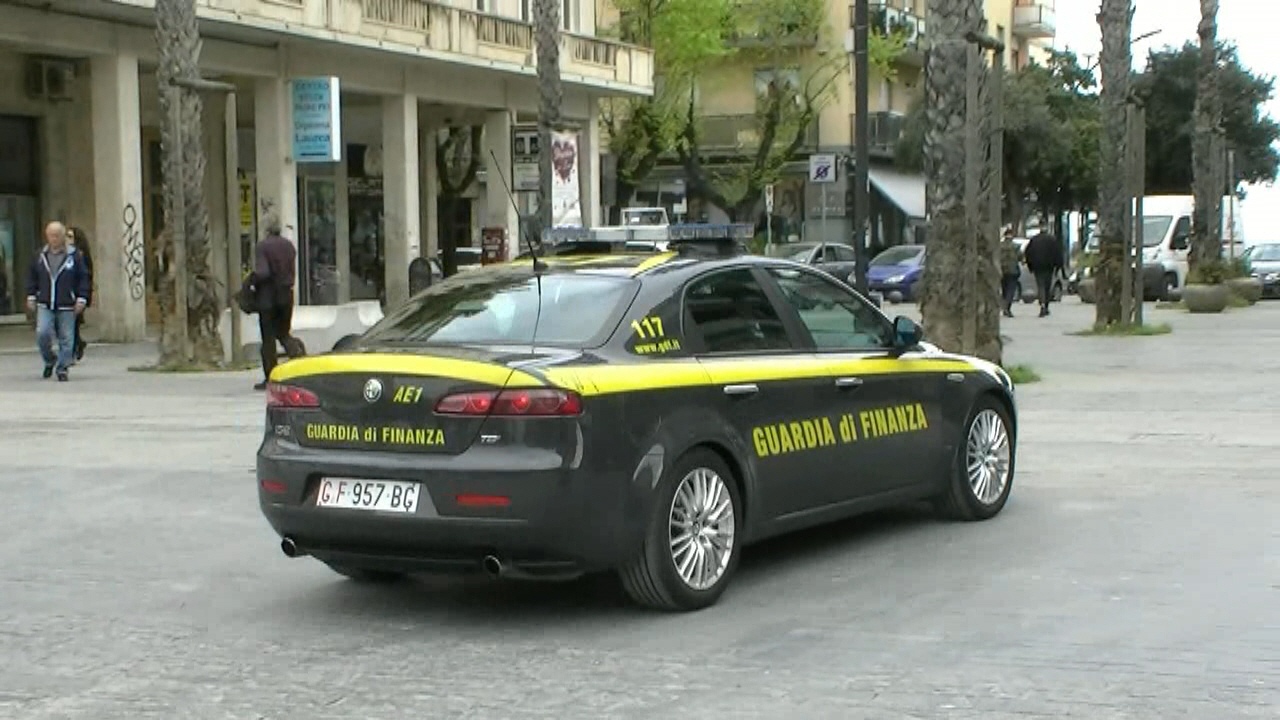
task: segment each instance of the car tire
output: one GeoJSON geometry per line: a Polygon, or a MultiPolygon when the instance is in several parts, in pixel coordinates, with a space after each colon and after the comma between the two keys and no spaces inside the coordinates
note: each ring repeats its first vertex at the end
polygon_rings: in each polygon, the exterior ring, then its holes
{"type": "Polygon", "coordinates": [[[969,414],[958,442],[946,492],[936,499],[935,504],[943,515],[952,519],[966,521],[986,520],[998,515],[1006,503],[1013,485],[1016,461],[1016,442],[1007,408],[992,395],[983,395],[977,399],[969,414]],[[991,482],[1000,478],[1003,484],[993,488],[991,482]],[[999,478],[991,478],[993,471],[999,478]],[[978,475],[985,470],[987,475],[978,475]]]}
{"type": "Polygon", "coordinates": [[[633,559],[619,570],[621,582],[628,595],[640,605],[667,611],[692,611],[713,605],[723,593],[735,572],[741,554],[742,502],[733,474],[720,456],[706,448],[694,448],[665,471],[659,485],[653,512],[641,546],[633,559]],[[707,559],[718,574],[700,581],[696,577],[699,556],[707,559]],[[692,524],[689,541],[679,545],[673,534],[684,521],[692,524]],[[697,496],[700,486],[703,496],[711,495],[707,501],[699,502],[697,496]],[[683,574],[679,565],[689,563],[683,574]],[[697,514],[690,518],[688,510],[697,514]]]}
{"type": "Polygon", "coordinates": [[[331,563],[324,563],[334,572],[351,580],[364,584],[387,584],[395,582],[405,577],[402,573],[387,571],[345,566],[331,563]]]}

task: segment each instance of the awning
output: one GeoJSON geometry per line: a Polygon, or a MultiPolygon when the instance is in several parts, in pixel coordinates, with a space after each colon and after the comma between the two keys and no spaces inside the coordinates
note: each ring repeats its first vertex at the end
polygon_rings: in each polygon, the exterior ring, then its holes
{"type": "Polygon", "coordinates": [[[891,168],[873,166],[868,168],[868,176],[870,183],[909,218],[922,220],[926,217],[925,180],[924,175],[902,172],[891,168]]]}

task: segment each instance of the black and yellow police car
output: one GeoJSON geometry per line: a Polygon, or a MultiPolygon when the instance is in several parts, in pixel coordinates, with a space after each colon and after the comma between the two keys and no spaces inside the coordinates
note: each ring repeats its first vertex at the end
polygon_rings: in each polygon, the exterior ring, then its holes
{"type": "Polygon", "coordinates": [[[922,341],[920,327],[907,317],[891,321],[851,288],[806,265],[747,254],[736,237],[751,227],[674,226],[668,252],[546,257],[491,266],[454,277],[420,293],[340,351],[287,361],[272,372],[257,470],[261,508],[290,557],[312,556],[349,578],[378,581],[417,571],[484,571],[497,576],[556,578],[614,569],[636,602],[665,609],[690,610],[714,604],[729,583],[745,546],[765,538],[895,504],[930,498],[950,516],[973,521],[994,517],[1006,503],[1014,475],[1016,416],[1012,381],[999,367],[978,359],[947,354],[922,341]]]}

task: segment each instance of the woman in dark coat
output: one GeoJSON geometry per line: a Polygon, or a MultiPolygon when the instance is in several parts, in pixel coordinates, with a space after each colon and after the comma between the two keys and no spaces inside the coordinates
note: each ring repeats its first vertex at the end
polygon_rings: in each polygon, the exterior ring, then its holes
{"type": "MultiPolygon", "coordinates": [[[[69,229],[69,240],[84,259],[84,263],[90,277],[90,286],[91,290],[88,305],[92,304],[93,263],[89,246],[89,237],[82,227],[73,227],[69,229]]],[[[77,361],[81,360],[88,343],[83,339],[81,330],[84,320],[84,313],[77,313],[76,318],[74,349],[74,356],[77,361]]]]}

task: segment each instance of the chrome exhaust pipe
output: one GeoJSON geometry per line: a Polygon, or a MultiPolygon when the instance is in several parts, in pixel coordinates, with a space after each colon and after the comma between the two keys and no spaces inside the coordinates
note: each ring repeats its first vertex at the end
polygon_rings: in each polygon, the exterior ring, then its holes
{"type": "Polygon", "coordinates": [[[490,577],[497,578],[501,576],[503,571],[503,565],[499,558],[493,555],[486,555],[482,561],[482,566],[484,570],[490,577]]]}
{"type": "Polygon", "coordinates": [[[290,537],[286,537],[282,539],[281,546],[282,551],[288,558],[296,558],[301,554],[294,540],[290,537]]]}

